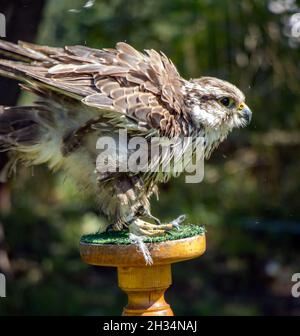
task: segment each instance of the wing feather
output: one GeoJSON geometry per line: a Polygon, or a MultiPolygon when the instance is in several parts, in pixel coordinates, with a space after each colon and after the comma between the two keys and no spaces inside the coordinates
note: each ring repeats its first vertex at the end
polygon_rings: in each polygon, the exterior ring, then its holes
{"type": "Polygon", "coordinates": [[[5,50],[15,55],[20,55],[29,59],[27,63],[0,59],[0,72],[8,74],[12,73],[18,79],[23,78],[27,85],[36,86],[48,90],[53,90],[79,100],[84,104],[101,110],[112,111],[130,116],[148,124],[148,128],[156,128],[162,135],[174,136],[186,131],[187,127],[188,117],[183,107],[183,96],[181,89],[183,81],[173,63],[163,54],[151,49],[141,53],[128,44],[122,42],[118,42],[115,49],[103,49],[99,50],[82,46],[68,46],[64,48],[50,48],[46,46],[38,46],[21,42],[18,46],[1,40],[0,49],[5,50]]]}

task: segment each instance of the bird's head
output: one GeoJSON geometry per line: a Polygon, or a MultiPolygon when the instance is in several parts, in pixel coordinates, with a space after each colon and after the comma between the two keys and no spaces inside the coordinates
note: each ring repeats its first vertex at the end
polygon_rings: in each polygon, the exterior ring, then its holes
{"type": "Polygon", "coordinates": [[[251,110],[245,103],[245,96],[237,87],[225,81],[212,77],[204,77],[197,79],[193,79],[187,83],[187,98],[191,116],[194,122],[201,127],[209,128],[217,130],[222,129],[226,132],[235,127],[244,127],[250,123],[252,114],[251,110]]]}

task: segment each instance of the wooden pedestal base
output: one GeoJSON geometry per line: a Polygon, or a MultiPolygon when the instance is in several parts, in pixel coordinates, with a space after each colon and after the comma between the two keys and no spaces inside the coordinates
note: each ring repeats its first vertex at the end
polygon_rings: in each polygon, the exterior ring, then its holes
{"type": "Polygon", "coordinates": [[[177,262],[198,257],[205,252],[205,235],[198,235],[193,237],[177,240],[163,242],[159,243],[147,244],[153,259],[153,264],[150,266],[145,265],[143,257],[134,245],[91,244],[80,242],[80,251],[83,261],[92,265],[117,267],[118,273],[118,282],[119,286],[128,296],[128,304],[123,310],[123,315],[128,316],[173,316],[172,310],[163,297],[166,290],[172,283],[171,270],[171,264],[177,262]]]}
{"type": "Polygon", "coordinates": [[[165,302],[164,295],[165,291],[171,284],[171,265],[164,265],[149,267],[118,267],[118,282],[121,289],[127,293],[128,297],[128,303],[123,311],[123,315],[128,316],[135,316],[139,315],[150,316],[172,316],[173,313],[169,305],[165,302]]]}

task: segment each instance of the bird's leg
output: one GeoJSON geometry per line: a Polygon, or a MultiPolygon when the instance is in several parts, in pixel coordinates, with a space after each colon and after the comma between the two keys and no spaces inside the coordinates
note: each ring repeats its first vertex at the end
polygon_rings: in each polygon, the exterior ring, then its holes
{"type": "Polygon", "coordinates": [[[159,225],[152,224],[145,221],[139,218],[136,218],[130,222],[128,226],[129,230],[129,232],[138,236],[151,236],[149,237],[155,236],[159,236],[165,234],[166,230],[166,228],[162,227],[161,229],[159,225]]]}
{"type": "Polygon", "coordinates": [[[185,220],[185,215],[181,215],[176,219],[166,224],[161,224],[160,220],[152,215],[151,215],[150,211],[144,209],[139,209],[135,217],[128,223],[129,231],[134,234],[138,235],[149,236],[157,236],[162,235],[174,228],[179,229],[179,225],[185,220]],[[157,224],[153,224],[145,221],[140,218],[137,218],[137,216],[142,216],[150,218],[154,220],[157,224]]]}
{"type": "Polygon", "coordinates": [[[160,220],[156,217],[151,214],[150,211],[151,210],[146,210],[145,215],[147,217],[154,220],[157,225],[161,226],[162,224],[160,220]]]}
{"type": "Polygon", "coordinates": [[[167,228],[171,228],[170,229],[174,228],[179,229],[181,223],[185,221],[186,217],[185,215],[181,215],[177,218],[172,221],[168,224],[162,224],[160,220],[156,217],[152,215],[149,209],[147,209],[143,208],[141,215],[142,215],[149,218],[154,220],[157,225],[161,228],[165,225],[167,225],[167,228]]]}

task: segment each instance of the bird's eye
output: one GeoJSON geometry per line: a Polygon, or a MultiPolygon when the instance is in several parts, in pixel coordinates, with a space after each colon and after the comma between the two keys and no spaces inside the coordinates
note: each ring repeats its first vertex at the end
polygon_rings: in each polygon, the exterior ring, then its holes
{"type": "Polygon", "coordinates": [[[233,100],[227,97],[224,97],[220,99],[220,103],[226,107],[229,107],[231,105],[232,101],[233,100]]]}

